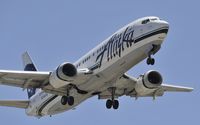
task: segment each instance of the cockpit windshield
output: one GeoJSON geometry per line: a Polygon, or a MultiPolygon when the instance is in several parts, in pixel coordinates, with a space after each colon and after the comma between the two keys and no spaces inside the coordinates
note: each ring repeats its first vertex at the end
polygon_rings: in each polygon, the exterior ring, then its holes
{"type": "Polygon", "coordinates": [[[146,24],[151,21],[148,19],[146,19],[141,22],[142,24],[146,24]]]}
{"type": "Polygon", "coordinates": [[[148,22],[152,22],[160,19],[158,18],[149,18],[144,20],[140,23],[143,24],[147,24],[148,22]]]}

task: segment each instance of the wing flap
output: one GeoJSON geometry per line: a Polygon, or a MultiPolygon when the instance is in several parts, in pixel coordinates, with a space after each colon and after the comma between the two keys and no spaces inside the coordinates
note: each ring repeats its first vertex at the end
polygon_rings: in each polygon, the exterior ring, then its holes
{"type": "Polygon", "coordinates": [[[9,100],[1,100],[0,102],[0,106],[14,107],[19,108],[24,108],[24,109],[28,107],[29,103],[29,101],[23,101],[11,100],[7,101],[9,100]]]}

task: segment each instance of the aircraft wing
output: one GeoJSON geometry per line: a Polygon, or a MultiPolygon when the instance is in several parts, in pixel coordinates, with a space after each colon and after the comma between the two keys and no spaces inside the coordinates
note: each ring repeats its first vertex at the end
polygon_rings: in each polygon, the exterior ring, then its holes
{"type": "MultiPolygon", "coordinates": [[[[123,76],[118,79],[115,85],[116,88],[115,93],[115,97],[117,98],[124,95],[134,97],[146,97],[161,96],[165,93],[163,92],[191,92],[193,89],[194,88],[179,86],[164,84],[163,84],[152,92],[147,95],[137,95],[137,92],[135,90],[135,84],[137,84],[137,78],[135,78],[126,74],[123,75],[123,76]]],[[[111,92],[108,91],[110,90],[104,90],[103,92],[99,94],[99,99],[106,99],[111,98],[111,92]]]]}
{"type": "Polygon", "coordinates": [[[48,83],[48,77],[49,79],[50,72],[43,72],[27,71],[20,71],[4,70],[0,70],[0,84],[5,85],[13,86],[17,87],[26,88],[41,88],[42,85],[45,84],[46,80],[48,83]]]}
{"type": "MultiPolygon", "coordinates": [[[[136,96],[135,85],[137,82],[137,78],[132,77],[127,75],[128,74],[125,74],[117,80],[115,85],[113,86],[116,87],[115,96],[115,98],[117,98],[121,96],[125,95],[129,96],[134,97],[136,96]]],[[[105,90],[104,90],[100,93],[98,98],[101,99],[107,99],[111,98],[111,92],[107,89],[105,90]]]]}
{"type": "Polygon", "coordinates": [[[11,107],[22,108],[26,109],[28,107],[29,101],[16,101],[12,100],[11,102],[11,100],[7,101],[8,100],[4,101],[1,100],[0,102],[0,106],[6,106],[11,107]]]}
{"type": "Polygon", "coordinates": [[[172,92],[189,92],[193,91],[193,88],[180,86],[169,85],[167,84],[162,84],[161,88],[165,91],[172,92]]]}
{"type": "MultiPolygon", "coordinates": [[[[52,86],[48,84],[49,82],[49,78],[50,72],[22,71],[2,70],[0,70],[0,84],[5,85],[7,85],[16,87],[20,87],[24,89],[27,88],[40,88],[49,93],[64,96],[62,95],[66,95],[66,88],[63,87],[58,89],[53,88],[52,86]]],[[[114,96],[118,97],[124,95],[135,97],[137,96],[137,94],[135,90],[135,85],[137,82],[137,78],[132,77],[128,75],[124,74],[123,76],[118,79],[115,85],[117,89],[116,90],[116,95],[114,96]]],[[[165,91],[174,92],[188,92],[193,90],[192,88],[186,87],[176,86],[172,85],[162,84],[161,87],[160,87],[156,90],[156,96],[162,96],[165,91]]],[[[110,98],[111,96],[110,92],[107,90],[101,90],[104,91],[100,94],[99,95],[100,98],[110,98]]],[[[155,93],[151,93],[151,94],[145,96],[150,96],[155,95],[155,93]]]]}
{"type": "Polygon", "coordinates": [[[49,78],[50,72],[46,72],[32,71],[20,71],[4,70],[0,70],[0,85],[6,85],[10,86],[19,87],[24,89],[29,88],[40,88],[46,92],[49,93],[62,96],[65,95],[66,95],[66,89],[65,87],[59,88],[55,88],[49,84],[49,78]]]}

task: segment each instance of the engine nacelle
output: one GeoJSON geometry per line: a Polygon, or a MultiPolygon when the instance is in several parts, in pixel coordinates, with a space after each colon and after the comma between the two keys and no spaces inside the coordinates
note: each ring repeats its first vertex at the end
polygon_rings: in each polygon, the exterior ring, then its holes
{"type": "Polygon", "coordinates": [[[139,77],[137,82],[135,86],[135,91],[136,89],[137,94],[143,96],[141,95],[146,95],[151,93],[155,91],[155,89],[157,89],[160,85],[161,87],[161,85],[163,81],[161,74],[159,72],[152,70],[151,70],[147,72],[143,75],[142,75],[139,77]]]}
{"type": "Polygon", "coordinates": [[[64,63],[62,64],[56,69],[57,75],[59,78],[65,81],[69,81],[69,82],[73,80],[73,77],[77,75],[77,70],[75,66],[73,64],[69,63],[64,63]]]}
{"type": "Polygon", "coordinates": [[[66,62],[64,63],[59,66],[58,67],[56,70],[51,73],[49,80],[50,84],[55,88],[59,88],[67,85],[73,82],[75,78],[76,74],[77,76],[77,71],[76,67],[73,64],[66,62]]]}
{"type": "Polygon", "coordinates": [[[52,72],[49,79],[49,83],[55,88],[59,88],[67,85],[72,83],[73,84],[77,85],[77,86],[83,83],[88,79],[90,78],[90,77],[93,73],[92,71],[87,68],[77,69],[73,64],[66,62],[62,64],[56,69],[56,70],[52,72]]]}

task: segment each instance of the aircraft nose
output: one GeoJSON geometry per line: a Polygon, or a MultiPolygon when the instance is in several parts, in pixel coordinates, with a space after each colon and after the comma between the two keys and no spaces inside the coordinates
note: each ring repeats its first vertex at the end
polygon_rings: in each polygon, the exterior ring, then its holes
{"type": "Polygon", "coordinates": [[[168,29],[169,29],[169,23],[167,21],[161,20],[160,19],[159,24],[162,26],[160,27],[164,27],[168,29]]]}

